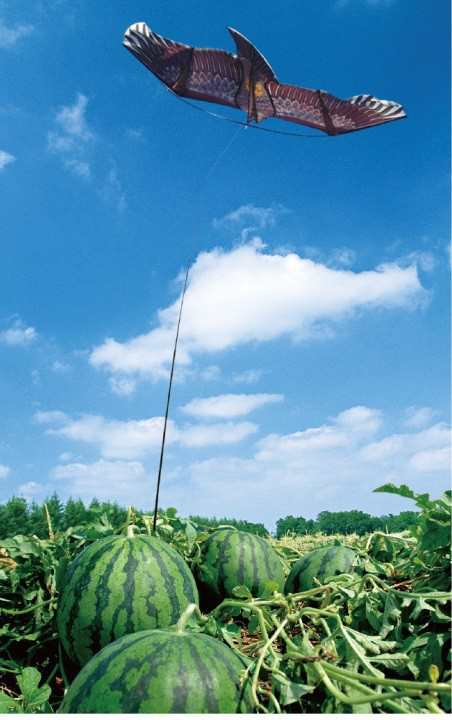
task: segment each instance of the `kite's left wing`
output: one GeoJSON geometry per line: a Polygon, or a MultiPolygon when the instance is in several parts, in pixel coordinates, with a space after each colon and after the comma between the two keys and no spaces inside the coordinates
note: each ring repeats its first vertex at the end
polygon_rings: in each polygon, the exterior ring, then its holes
{"type": "Polygon", "coordinates": [[[236,98],[242,83],[242,64],[238,58],[224,51],[212,49],[199,49],[164,38],[151,30],[143,21],[129,27],[125,34],[123,43],[127,49],[176,94],[186,97],[237,107],[236,98]]]}
{"type": "Polygon", "coordinates": [[[307,89],[300,87],[273,82],[268,82],[265,87],[274,109],[274,116],[284,120],[319,129],[331,135],[343,134],[379,125],[406,117],[403,107],[399,104],[391,101],[380,100],[370,95],[359,95],[343,101],[324,91],[307,89]]]}

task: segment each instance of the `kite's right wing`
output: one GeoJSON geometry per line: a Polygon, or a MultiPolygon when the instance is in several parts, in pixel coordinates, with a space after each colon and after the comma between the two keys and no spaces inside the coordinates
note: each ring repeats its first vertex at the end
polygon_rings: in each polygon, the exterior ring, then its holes
{"type": "Polygon", "coordinates": [[[127,49],[176,94],[194,99],[217,103],[237,108],[238,106],[236,99],[242,83],[242,67],[239,59],[224,51],[212,49],[199,49],[164,38],[151,30],[145,23],[141,22],[128,27],[124,37],[124,44],[127,49]]]}
{"type": "Polygon", "coordinates": [[[274,116],[284,120],[319,129],[331,135],[343,134],[375,126],[407,117],[401,104],[390,101],[380,100],[370,95],[359,95],[343,101],[324,91],[307,89],[301,87],[283,84],[276,82],[269,82],[265,86],[274,109],[274,116]]]}

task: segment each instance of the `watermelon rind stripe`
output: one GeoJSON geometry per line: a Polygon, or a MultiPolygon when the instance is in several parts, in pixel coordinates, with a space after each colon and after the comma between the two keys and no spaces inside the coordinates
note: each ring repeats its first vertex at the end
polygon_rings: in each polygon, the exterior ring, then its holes
{"type": "Polygon", "coordinates": [[[251,712],[253,708],[249,680],[245,682],[243,678],[245,667],[243,659],[223,643],[207,635],[159,630],[134,633],[112,643],[92,658],[79,674],[68,691],[60,708],[60,713],[199,713],[226,713],[251,712]]]}
{"type": "Polygon", "coordinates": [[[97,541],[79,555],[69,568],[66,581],[62,590],[57,616],[59,634],[65,653],[76,664],[83,665],[96,652],[115,639],[137,631],[168,627],[176,622],[189,603],[200,603],[195,581],[185,561],[174,549],[159,539],[147,536],[109,538],[97,541]]]}

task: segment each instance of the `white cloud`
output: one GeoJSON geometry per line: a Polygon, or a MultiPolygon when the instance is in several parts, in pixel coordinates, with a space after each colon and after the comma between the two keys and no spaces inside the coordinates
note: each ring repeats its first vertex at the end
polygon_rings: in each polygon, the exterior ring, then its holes
{"type": "Polygon", "coordinates": [[[69,462],[69,461],[74,459],[75,455],[71,452],[64,452],[59,455],[59,460],[62,462],[69,462]]]}
{"type": "Polygon", "coordinates": [[[26,346],[34,342],[38,336],[37,332],[33,326],[25,326],[20,320],[16,320],[11,327],[6,330],[0,332],[0,342],[8,346],[26,346]]]}
{"type": "Polygon", "coordinates": [[[0,150],[0,171],[4,169],[8,165],[14,162],[16,158],[11,154],[3,150],[0,150]]]}
{"type": "MultiPolygon", "coordinates": [[[[57,435],[76,442],[89,444],[97,447],[103,457],[115,459],[135,459],[140,458],[153,451],[160,446],[162,436],[163,418],[157,417],[144,420],[133,420],[125,421],[107,420],[101,416],[89,415],[83,415],[78,419],[69,419],[62,427],[48,430],[48,434],[57,435]]],[[[172,443],[171,432],[173,424],[170,420],[168,427],[168,443],[172,443]]]]}
{"type": "Polygon", "coordinates": [[[39,411],[34,414],[33,419],[36,423],[41,424],[49,424],[64,423],[69,420],[68,416],[64,413],[60,411],[39,411]]]}
{"type": "Polygon", "coordinates": [[[39,483],[32,481],[22,484],[18,488],[18,495],[24,498],[29,501],[41,497],[45,488],[45,486],[39,483]]]}
{"type": "Polygon", "coordinates": [[[165,492],[167,503],[182,509],[184,513],[212,515],[224,514],[272,524],[277,518],[290,514],[313,518],[322,510],[347,510],[358,508],[374,514],[383,514],[414,508],[413,504],[392,496],[371,494],[373,490],[386,482],[405,483],[418,492],[430,492],[435,497],[448,487],[450,462],[448,451],[450,432],[445,426],[434,426],[423,431],[406,433],[402,442],[393,442],[398,435],[383,435],[383,416],[379,410],[359,406],[346,410],[319,427],[309,427],[287,435],[271,434],[257,441],[254,452],[248,457],[217,456],[198,462],[182,465],[167,477],[165,492]],[[396,449],[389,457],[380,457],[367,451],[379,443],[396,449]]]}
{"type": "Polygon", "coordinates": [[[227,394],[203,398],[195,398],[185,405],[180,409],[187,414],[197,417],[206,418],[229,418],[247,415],[253,411],[265,405],[272,403],[280,402],[284,399],[283,395],[277,394],[227,394]]]}
{"type": "Polygon", "coordinates": [[[273,461],[279,454],[283,457],[296,459],[307,456],[332,449],[357,447],[367,437],[372,436],[380,429],[382,422],[381,411],[361,406],[356,406],[340,413],[327,424],[286,435],[270,434],[257,443],[257,449],[256,458],[263,461],[273,461]]]}
{"type": "Polygon", "coordinates": [[[107,157],[108,169],[105,169],[105,154],[102,147],[102,141],[95,133],[88,121],[87,114],[89,98],[79,91],[73,104],[62,107],[56,114],[54,118],[54,128],[47,133],[47,146],[49,151],[59,156],[65,168],[82,179],[95,183],[96,192],[107,204],[115,206],[119,212],[123,212],[127,206],[126,198],[115,162],[112,157],[107,157]]]}
{"type": "Polygon", "coordinates": [[[186,426],[177,431],[176,437],[181,445],[185,447],[198,448],[214,445],[228,445],[238,443],[258,431],[258,426],[250,422],[242,422],[236,423],[230,422],[228,423],[218,423],[206,425],[196,425],[186,426]]]}
{"type": "Polygon", "coordinates": [[[51,472],[52,477],[65,483],[62,487],[62,492],[66,497],[73,496],[88,501],[95,497],[102,501],[114,499],[126,505],[133,503],[140,508],[151,506],[155,480],[148,477],[144,467],[140,462],[110,461],[101,459],[91,464],[77,463],[58,465],[51,472]]]}
{"type": "Polygon", "coordinates": [[[113,165],[108,172],[100,192],[101,196],[109,203],[116,206],[117,210],[120,212],[124,212],[127,206],[126,196],[123,190],[121,182],[119,178],[117,168],[113,165]]]}
{"type": "Polygon", "coordinates": [[[432,407],[415,407],[413,406],[406,409],[406,418],[404,422],[404,425],[409,428],[419,429],[429,424],[437,416],[437,412],[432,407]]]}
{"type": "MultiPolygon", "coordinates": [[[[228,252],[218,248],[200,254],[190,271],[190,280],[186,295],[177,361],[179,368],[190,365],[194,354],[223,351],[247,343],[268,341],[285,336],[299,341],[332,334],[334,324],[366,311],[397,308],[414,309],[427,300],[428,294],[421,286],[415,265],[402,268],[394,264],[382,265],[373,270],[358,272],[334,269],[292,253],[287,255],[265,252],[261,246],[246,244],[228,252]]],[[[110,338],[91,352],[90,361],[93,366],[103,368],[115,375],[135,375],[153,379],[166,378],[172,351],[179,306],[178,301],[158,312],[158,324],[151,331],[123,342],[110,338]]]]}
{"type": "Polygon", "coordinates": [[[450,445],[450,428],[444,423],[438,423],[434,425],[416,432],[406,433],[394,434],[376,442],[370,444],[362,449],[361,454],[362,459],[370,462],[391,463],[395,457],[401,458],[402,457],[410,459],[420,451],[440,450],[450,445]]]}
{"type": "Polygon", "coordinates": [[[66,374],[72,370],[71,365],[65,362],[64,362],[57,360],[53,362],[51,367],[52,371],[58,374],[62,375],[66,374]]]}
{"type": "Polygon", "coordinates": [[[11,471],[11,468],[8,466],[1,464],[0,465],[0,480],[4,479],[8,477],[11,471]]]}
{"type": "Polygon", "coordinates": [[[88,96],[78,93],[73,105],[64,106],[57,112],[54,120],[56,128],[48,133],[47,139],[49,151],[59,155],[65,167],[78,176],[87,179],[91,174],[91,168],[86,156],[87,145],[94,139],[94,134],[88,124],[86,117],[86,112],[88,104],[88,96]]]}
{"type": "Polygon", "coordinates": [[[213,381],[217,381],[221,376],[221,368],[215,365],[209,365],[199,371],[199,375],[200,379],[208,382],[213,381]]]}
{"type": "Polygon", "coordinates": [[[450,446],[431,450],[424,450],[414,454],[410,460],[411,465],[419,472],[428,472],[445,471],[450,470],[451,462],[451,455],[450,446]]]}
{"type": "Polygon", "coordinates": [[[29,24],[17,24],[14,26],[8,26],[4,21],[0,20],[0,48],[7,49],[14,47],[21,39],[27,37],[34,31],[34,27],[29,24]]]}
{"type": "Polygon", "coordinates": [[[286,208],[279,204],[268,207],[261,207],[251,204],[247,204],[241,206],[222,217],[214,219],[213,224],[215,228],[235,228],[247,225],[249,230],[262,230],[268,227],[272,227],[280,215],[289,212],[286,208]]]}
{"type": "MultiPolygon", "coordinates": [[[[74,442],[87,444],[96,447],[103,458],[129,460],[139,459],[156,452],[161,446],[163,426],[163,417],[156,417],[140,420],[109,420],[101,416],[85,414],[76,419],[70,418],[60,411],[38,412],[33,418],[40,424],[55,425],[45,431],[49,435],[63,437],[74,442]]],[[[176,444],[183,447],[198,448],[214,445],[220,446],[236,443],[257,432],[257,425],[247,422],[238,423],[188,424],[180,427],[173,421],[169,419],[167,430],[167,445],[176,444]]]]}
{"type": "Polygon", "coordinates": [[[251,369],[240,372],[234,373],[231,379],[234,384],[253,384],[258,382],[261,378],[263,374],[263,370],[254,369],[251,369]]]}
{"type": "Polygon", "coordinates": [[[119,396],[127,397],[131,395],[135,392],[137,383],[136,381],[130,378],[120,377],[114,377],[114,376],[110,378],[110,385],[113,393],[119,396]]]}
{"type": "Polygon", "coordinates": [[[60,111],[56,114],[55,122],[61,129],[66,136],[85,142],[93,138],[93,133],[88,126],[86,118],[86,111],[88,103],[88,97],[78,92],[76,102],[71,106],[63,106],[60,111]]]}
{"type": "MultiPolygon", "coordinates": [[[[258,440],[246,457],[219,454],[197,462],[175,461],[173,452],[167,458],[161,504],[176,506],[181,514],[227,515],[265,522],[270,527],[278,517],[289,515],[315,516],[322,510],[348,510],[356,508],[375,514],[385,514],[415,507],[412,503],[393,496],[372,494],[372,490],[386,482],[405,483],[418,492],[428,492],[437,497],[449,484],[449,453],[450,429],[442,423],[405,433],[385,434],[384,416],[380,410],[362,406],[347,408],[318,427],[307,427],[285,435],[272,434],[258,440]],[[378,445],[396,448],[390,455],[379,456],[371,451],[378,445]]],[[[77,462],[68,455],[61,456],[62,462],[53,469],[51,476],[63,483],[58,490],[64,496],[111,499],[141,507],[149,507],[152,503],[156,470],[154,466],[147,471],[142,463],[137,461],[140,444],[132,434],[138,430],[129,422],[115,425],[124,433],[131,431],[131,447],[137,457],[117,457],[103,458],[91,463],[77,462]]],[[[233,422],[175,428],[173,443],[191,447],[202,447],[230,431],[236,441],[241,428],[247,433],[254,430],[251,423],[237,423],[233,422]]],[[[107,438],[110,428],[105,420],[103,446],[115,441],[114,434],[107,438]]],[[[89,442],[90,427],[86,425],[85,442],[89,442]]],[[[79,426],[78,437],[83,435],[79,426]]]]}
{"type": "Polygon", "coordinates": [[[356,253],[353,249],[345,247],[337,248],[333,250],[328,261],[328,265],[332,267],[350,267],[355,263],[356,259],[356,253]]]}

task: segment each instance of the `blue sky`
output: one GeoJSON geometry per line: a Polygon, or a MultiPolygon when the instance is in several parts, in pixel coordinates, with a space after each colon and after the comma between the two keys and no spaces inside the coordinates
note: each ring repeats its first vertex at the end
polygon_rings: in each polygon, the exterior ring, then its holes
{"type": "MultiPolygon", "coordinates": [[[[183,268],[191,267],[176,375],[161,500],[163,506],[175,505],[181,514],[231,515],[272,524],[287,513],[312,517],[321,511],[358,508],[378,514],[412,507],[397,497],[372,494],[372,489],[386,481],[402,482],[437,496],[449,483],[449,3],[445,0],[305,0],[257,3],[165,2],[90,3],[86,0],[0,1],[0,61],[4,70],[0,99],[0,240],[0,502],[15,493],[40,500],[55,489],[63,497],[114,499],[148,508],[152,504],[170,355],[183,268]],[[338,138],[301,139],[241,129],[193,110],[169,94],[120,44],[127,25],[141,20],[161,34],[188,44],[233,50],[226,25],[240,29],[265,54],[281,81],[325,89],[343,98],[364,92],[403,103],[409,119],[338,138]]],[[[297,131],[297,126],[268,121],[266,127],[297,131]]]]}

